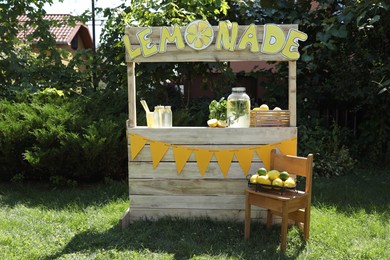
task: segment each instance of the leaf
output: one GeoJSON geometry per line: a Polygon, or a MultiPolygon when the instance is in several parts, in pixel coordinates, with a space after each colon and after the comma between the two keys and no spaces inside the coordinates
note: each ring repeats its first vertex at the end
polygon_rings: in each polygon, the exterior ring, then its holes
{"type": "Polygon", "coordinates": [[[389,89],[385,88],[383,88],[377,93],[380,94],[381,94],[387,91],[389,89]]]}
{"type": "Polygon", "coordinates": [[[379,15],[375,15],[374,17],[369,20],[369,24],[372,24],[379,21],[380,20],[380,16],[379,15]]]}
{"type": "Polygon", "coordinates": [[[313,60],[314,58],[314,56],[313,55],[309,55],[305,53],[303,55],[302,53],[301,60],[304,62],[309,62],[313,60]]]}

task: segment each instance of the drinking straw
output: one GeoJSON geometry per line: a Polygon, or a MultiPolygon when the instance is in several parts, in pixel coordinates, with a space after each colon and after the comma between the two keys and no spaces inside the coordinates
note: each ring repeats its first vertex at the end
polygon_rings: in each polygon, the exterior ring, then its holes
{"type": "Polygon", "coordinates": [[[148,113],[150,112],[149,108],[145,100],[142,100],[140,101],[145,111],[148,113]]]}

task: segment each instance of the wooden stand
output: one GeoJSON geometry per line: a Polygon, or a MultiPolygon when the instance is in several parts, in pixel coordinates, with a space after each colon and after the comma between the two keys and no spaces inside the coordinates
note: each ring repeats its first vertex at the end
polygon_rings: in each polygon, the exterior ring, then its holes
{"type": "MultiPolygon", "coordinates": [[[[196,51],[187,46],[183,50],[179,50],[172,44],[168,44],[167,52],[147,57],[140,56],[131,61],[127,54],[128,76],[129,110],[129,119],[127,123],[127,133],[140,135],[158,141],[173,144],[212,149],[227,149],[276,143],[288,139],[297,137],[296,118],[296,62],[289,60],[279,53],[274,55],[259,53],[252,53],[248,50],[234,51],[220,50],[216,51],[213,43],[206,50],[196,51]],[[290,127],[232,128],[182,127],[175,127],[167,129],[156,129],[137,126],[136,111],[136,95],[135,62],[188,62],[207,61],[211,62],[220,61],[257,61],[260,60],[269,60],[284,61],[289,63],[289,97],[290,127]]],[[[246,178],[237,161],[233,160],[226,178],[224,177],[215,159],[211,161],[205,175],[201,176],[195,158],[191,156],[180,175],[177,172],[171,149],[167,152],[157,168],[153,169],[149,145],[147,144],[133,161],[129,159],[129,189],[130,203],[129,208],[120,220],[120,225],[123,229],[132,221],[146,218],[151,219],[156,219],[166,216],[193,217],[207,217],[219,220],[230,220],[245,221],[245,190],[247,186],[246,178]]],[[[137,42],[136,33],[143,28],[127,28],[126,33],[132,43],[137,42]]],[[[252,210],[251,217],[263,220],[266,218],[266,211],[259,208],[252,210]]],[[[250,172],[254,172],[263,165],[260,159],[254,155],[250,172]]],[[[154,28],[153,33],[149,36],[153,42],[158,42],[160,28],[154,28]]],[[[281,25],[285,33],[291,28],[297,29],[297,25],[281,25]]],[[[258,39],[262,41],[263,27],[258,27],[258,39]]],[[[131,158],[131,150],[129,141],[129,158],[131,158]]],[[[240,26],[239,34],[244,31],[240,26]]]]}

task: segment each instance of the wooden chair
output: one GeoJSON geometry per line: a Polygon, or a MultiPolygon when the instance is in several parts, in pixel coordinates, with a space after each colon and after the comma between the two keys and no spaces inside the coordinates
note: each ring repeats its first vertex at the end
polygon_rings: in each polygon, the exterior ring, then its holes
{"type": "Polygon", "coordinates": [[[306,157],[301,157],[277,154],[275,148],[271,152],[271,160],[270,165],[271,169],[275,169],[281,171],[286,171],[290,174],[305,177],[305,191],[295,191],[285,190],[282,192],[263,190],[265,191],[258,191],[248,188],[246,192],[245,219],[245,239],[248,240],[250,236],[251,210],[251,205],[253,205],[267,209],[267,229],[270,229],[272,224],[272,216],[275,215],[281,216],[282,220],[281,227],[281,250],[285,252],[287,244],[287,240],[288,220],[294,220],[296,224],[302,228],[304,240],[309,239],[310,219],[311,196],[312,186],[312,172],[313,156],[311,153],[306,157]]]}

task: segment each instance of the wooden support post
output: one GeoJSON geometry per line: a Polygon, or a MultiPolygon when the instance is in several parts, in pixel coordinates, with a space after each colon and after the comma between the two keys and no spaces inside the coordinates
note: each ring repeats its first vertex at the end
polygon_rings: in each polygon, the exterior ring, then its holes
{"type": "Polygon", "coordinates": [[[135,71],[135,63],[133,62],[128,62],[127,68],[128,82],[128,98],[129,118],[129,127],[133,128],[137,126],[136,109],[136,92],[135,71]]]}
{"type": "Polygon", "coordinates": [[[288,83],[289,99],[288,106],[289,104],[290,118],[290,126],[291,126],[295,127],[297,123],[296,124],[297,117],[296,96],[296,90],[297,86],[296,79],[296,61],[289,61],[289,76],[288,83]]]}
{"type": "Polygon", "coordinates": [[[127,210],[122,216],[119,221],[119,228],[122,230],[126,229],[130,224],[130,208],[127,209],[127,210]]]}

